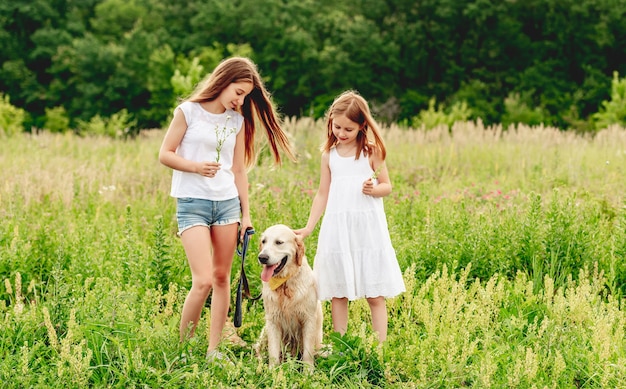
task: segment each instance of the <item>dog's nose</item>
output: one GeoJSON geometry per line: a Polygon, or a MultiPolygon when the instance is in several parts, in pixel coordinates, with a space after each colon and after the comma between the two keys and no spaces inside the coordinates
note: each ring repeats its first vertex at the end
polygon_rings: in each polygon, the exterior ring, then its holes
{"type": "Polygon", "coordinates": [[[269,256],[266,254],[265,254],[262,253],[258,255],[258,259],[261,264],[267,264],[268,260],[269,260],[269,256]]]}

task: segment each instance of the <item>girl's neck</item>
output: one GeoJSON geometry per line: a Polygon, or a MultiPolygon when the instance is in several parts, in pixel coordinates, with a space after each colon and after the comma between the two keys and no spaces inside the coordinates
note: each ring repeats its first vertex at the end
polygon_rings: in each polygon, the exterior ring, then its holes
{"type": "Polygon", "coordinates": [[[357,145],[354,143],[353,143],[346,145],[338,144],[335,146],[337,152],[340,156],[345,157],[355,156],[357,152],[357,145]]]}
{"type": "Polygon", "coordinates": [[[215,114],[221,114],[225,112],[226,111],[223,105],[220,104],[218,100],[215,100],[211,101],[206,101],[199,103],[204,110],[210,113],[215,114]]]}

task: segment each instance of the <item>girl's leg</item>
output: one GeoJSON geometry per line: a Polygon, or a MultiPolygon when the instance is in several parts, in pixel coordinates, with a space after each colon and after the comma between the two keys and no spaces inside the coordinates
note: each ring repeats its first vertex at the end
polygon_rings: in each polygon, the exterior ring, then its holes
{"type": "Polygon", "coordinates": [[[204,305],[212,286],[212,265],[211,242],[209,229],[205,226],[198,226],[187,229],[181,234],[181,240],[186,253],[192,276],[192,286],[185,300],[182,311],[180,327],[180,341],[182,342],[187,337],[193,336],[204,305]]]}
{"type": "Polygon", "coordinates": [[[331,303],[331,312],[333,327],[334,331],[344,335],[347,329],[348,313],[348,298],[332,298],[331,303]]]}
{"type": "Polygon", "coordinates": [[[213,243],[212,280],[213,288],[211,304],[211,316],[209,340],[208,352],[216,349],[221,339],[223,329],[227,318],[230,301],[230,282],[231,268],[237,243],[238,223],[211,227],[211,238],[213,243]]]}
{"type": "Polygon", "coordinates": [[[388,319],[387,315],[386,304],[384,297],[380,296],[373,298],[367,298],[367,301],[370,307],[372,319],[372,326],[374,331],[378,333],[378,335],[380,342],[384,342],[386,340],[387,334],[388,319]]]}

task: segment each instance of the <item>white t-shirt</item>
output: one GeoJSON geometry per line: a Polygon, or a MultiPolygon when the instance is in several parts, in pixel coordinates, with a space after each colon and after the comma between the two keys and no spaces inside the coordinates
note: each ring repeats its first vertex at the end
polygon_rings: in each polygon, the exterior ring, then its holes
{"type": "Polygon", "coordinates": [[[222,142],[219,162],[222,166],[214,178],[208,178],[196,173],[184,172],[173,169],[171,196],[177,198],[191,197],[216,201],[226,200],[238,197],[238,192],[236,187],[232,170],[236,137],[242,127],[244,119],[240,113],[230,109],[221,114],[214,114],[207,111],[198,103],[186,101],[180,104],[176,109],[181,109],[187,123],[187,130],[176,152],[185,159],[199,162],[204,161],[215,161],[217,157],[217,151],[218,141],[222,142]]]}

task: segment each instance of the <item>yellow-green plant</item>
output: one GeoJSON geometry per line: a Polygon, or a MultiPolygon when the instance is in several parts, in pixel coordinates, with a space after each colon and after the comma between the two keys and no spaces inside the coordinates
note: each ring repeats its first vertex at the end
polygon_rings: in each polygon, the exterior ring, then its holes
{"type": "Polygon", "coordinates": [[[60,106],[52,108],[45,108],[45,118],[44,129],[53,132],[64,132],[69,129],[70,121],[66,111],[64,107],[60,106]]]}
{"type": "Polygon", "coordinates": [[[436,98],[430,98],[427,110],[421,110],[417,117],[412,118],[411,125],[415,128],[421,128],[422,126],[427,129],[432,129],[442,125],[447,127],[449,130],[456,122],[463,121],[467,121],[471,116],[472,112],[465,101],[459,102],[455,102],[448,110],[443,103],[436,105],[436,98]]]}
{"type": "Polygon", "coordinates": [[[82,135],[97,136],[104,136],[116,139],[119,138],[124,138],[130,135],[132,127],[134,126],[136,122],[131,116],[126,109],[122,109],[108,118],[104,118],[98,115],[94,116],[88,121],[78,120],[78,133],[82,135]]]}
{"type": "Polygon", "coordinates": [[[608,126],[615,125],[626,126],[626,78],[619,78],[619,74],[616,70],[613,74],[611,86],[611,99],[607,101],[603,101],[599,111],[592,115],[597,130],[607,128],[608,126]]]}
{"type": "Polygon", "coordinates": [[[13,106],[10,102],[10,96],[0,93],[0,134],[7,136],[12,136],[24,131],[23,125],[26,114],[23,109],[13,106]]]}

